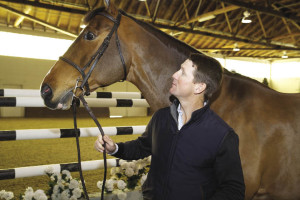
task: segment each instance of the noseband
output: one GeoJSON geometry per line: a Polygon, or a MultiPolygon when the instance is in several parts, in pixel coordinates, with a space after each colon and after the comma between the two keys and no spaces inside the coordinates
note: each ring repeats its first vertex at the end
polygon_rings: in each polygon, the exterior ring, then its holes
{"type": "Polygon", "coordinates": [[[111,16],[105,13],[101,12],[100,12],[96,14],[101,15],[107,18],[113,22],[114,22],[114,26],[104,40],[101,45],[96,52],[90,59],[88,63],[82,68],[81,68],[72,61],[69,59],[62,56],[59,59],[67,63],[72,66],[77,70],[79,71],[82,77],[82,80],[78,79],[77,81],[74,93],[75,94],[76,89],[80,89],[82,90],[84,94],[82,95],[87,95],[87,97],[90,93],[90,90],[88,82],[88,80],[96,65],[97,64],[109,45],[111,39],[113,34],[115,33],[116,41],[116,43],[120,57],[122,63],[124,74],[124,78],[123,76],[122,82],[126,80],[127,75],[126,66],[123,55],[121,49],[119,40],[117,32],[117,30],[119,26],[122,14],[119,10],[118,13],[116,20],[111,16]],[[91,67],[87,73],[86,75],[84,71],[90,66],[92,66],[91,67]],[[78,86],[78,81],[82,83],[78,86]],[[83,89],[85,88],[86,90],[83,89]]]}

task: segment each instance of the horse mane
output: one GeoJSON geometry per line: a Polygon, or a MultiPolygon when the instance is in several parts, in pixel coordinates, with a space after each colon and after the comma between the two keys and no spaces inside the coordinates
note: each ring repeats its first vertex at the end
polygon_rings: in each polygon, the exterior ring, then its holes
{"type": "Polygon", "coordinates": [[[235,73],[231,72],[225,68],[224,69],[224,74],[234,79],[235,79],[245,82],[260,86],[261,87],[263,87],[270,90],[274,90],[273,89],[266,85],[256,80],[251,78],[238,73],[235,73]]]}
{"type": "MultiPolygon", "coordinates": [[[[158,39],[181,52],[186,56],[188,57],[190,53],[202,53],[197,50],[196,49],[177,39],[156,28],[148,23],[139,20],[129,15],[124,11],[123,10],[119,10],[120,13],[125,16],[131,19],[146,30],[158,38],[158,39]]],[[[97,15],[98,13],[106,11],[105,7],[101,7],[90,11],[84,18],[82,22],[87,23],[97,15]]]]}

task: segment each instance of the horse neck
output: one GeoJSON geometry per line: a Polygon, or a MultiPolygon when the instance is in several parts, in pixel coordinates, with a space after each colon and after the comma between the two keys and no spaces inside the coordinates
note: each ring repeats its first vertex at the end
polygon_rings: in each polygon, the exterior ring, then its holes
{"type": "MultiPolygon", "coordinates": [[[[131,52],[131,64],[128,75],[127,80],[131,82],[139,88],[143,95],[148,101],[148,102],[151,107],[151,111],[155,111],[161,108],[169,105],[169,89],[171,86],[173,73],[177,71],[182,63],[188,56],[174,47],[171,46],[168,42],[158,38],[154,34],[147,31],[143,28],[139,26],[136,26],[135,37],[131,39],[129,48],[131,52]]],[[[158,32],[158,34],[164,34],[159,32],[158,32]]]]}
{"type": "Polygon", "coordinates": [[[261,106],[258,104],[264,103],[268,99],[274,97],[278,97],[278,92],[275,91],[263,85],[256,81],[244,76],[238,75],[233,74],[229,72],[225,72],[223,76],[223,81],[220,89],[217,94],[218,96],[214,100],[211,107],[214,111],[229,123],[234,125],[234,121],[232,123],[226,120],[234,120],[233,116],[234,111],[248,113],[256,106],[261,106]]]}

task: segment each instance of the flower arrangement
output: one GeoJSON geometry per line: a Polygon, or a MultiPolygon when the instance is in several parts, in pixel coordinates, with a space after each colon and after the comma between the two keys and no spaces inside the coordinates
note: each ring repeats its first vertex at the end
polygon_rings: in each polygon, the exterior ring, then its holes
{"type": "MultiPolygon", "coordinates": [[[[112,193],[117,195],[118,199],[122,200],[126,199],[127,195],[126,193],[130,191],[137,190],[141,190],[141,187],[146,179],[149,169],[151,159],[150,155],[149,157],[143,159],[132,161],[129,162],[124,160],[120,160],[120,167],[112,167],[110,171],[110,175],[111,175],[110,179],[107,180],[105,186],[105,190],[104,192],[108,194],[112,193]]],[[[101,190],[102,190],[103,181],[98,181],[97,183],[97,187],[101,190]]]]}
{"type": "Polygon", "coordinates": [[[84,196],[83,195],[83,191],[81,181],[76,180],[78,179],[73,179],[69,171],[68,170],[64,170],[60,173],[55,173],[53,172],[53,168],[49,167],[45,171],[47,175],[48,175],[50,179],[49,184],[50,188],[47,193],[51,200],[75,200],[79,199],[84,196]]]}
{"type": "MultiPolygon", "coordinates": [[[[32,187],[28,187],[23,195],[21,194],[19,197],[20,200],[49,200],[47,199],[56,200],[76,200],[80,199],[84,197],[84,195],[81,182],[76,179],[73,179],[69,171],[68,170],[64,170],[60,173],[55,173],[53,172],[53,168],[51,166],[47,168],[46,167],[45,172],[48,176],[50,178],[49,185],[50,186],[49,190],[45,193],[43,190],[39,189],[35,191],[34,191],[32,187]]],[[[15,198],[13,193],[11,192],[6,192],[5,190],[1,190],[0,193],[0,199],[9,200],[14,200],[15,198]]]]}

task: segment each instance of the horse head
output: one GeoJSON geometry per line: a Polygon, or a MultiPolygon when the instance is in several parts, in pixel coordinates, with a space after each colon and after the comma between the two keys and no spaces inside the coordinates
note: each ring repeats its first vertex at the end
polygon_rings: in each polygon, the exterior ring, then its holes
{"type": "Polygon", "coordinates": [[[41,95],[46,106],[52,109],[68,109],[71,104],[73,93],[77,96],[82,94],[83,92],[87,93],[101,87],[107,86],[120,80],[125,80],[127,75],[130,58],[129,51],[126,51],[126,42],[122,39],[126,34],[126,24],[120,23],[121,19],[121,15],[114,5],[109,3],[109,1],[105,1],[106,7],[95,9],[86,15],[84,21],[87,25],[65,53],[54,65],[45,77],[41,85],[41,95]],[[81,90],[74,89],[77,85],[81,90]],[[87,83],[81,83],[85,81],[87,83]]]}

